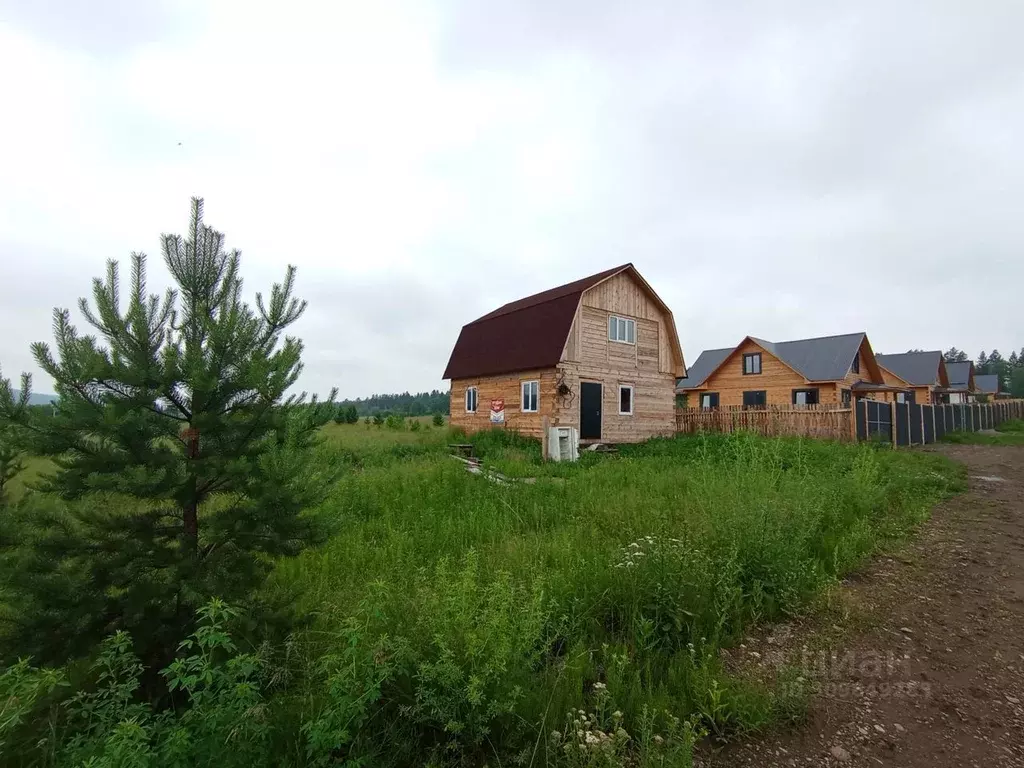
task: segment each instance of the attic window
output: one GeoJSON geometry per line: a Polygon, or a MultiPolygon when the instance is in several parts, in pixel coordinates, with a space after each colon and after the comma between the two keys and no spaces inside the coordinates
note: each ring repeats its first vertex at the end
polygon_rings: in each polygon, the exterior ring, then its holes
{"type": "Polygon", "coordinates": [[[759,374],[761,373],[761,353],[749,353],[743,355],[743,371],[744,375],[759,374]]]}
{"type": "Polygon", "coordinates": [[[635,320],[631,319],[614,316],[609,316],[609,340],[631,344],[635,344],[635,320]]]}
{"type": "Polygon", "coordinates": [[[860,369],[859,354],[855,354],[851,367],[851,372],[860,374],[860,369]]]}

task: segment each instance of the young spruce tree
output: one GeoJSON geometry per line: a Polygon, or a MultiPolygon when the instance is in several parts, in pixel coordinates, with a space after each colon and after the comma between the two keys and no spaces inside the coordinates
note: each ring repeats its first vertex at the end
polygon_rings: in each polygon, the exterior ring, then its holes
{"type": "Polygon", "coordinates": [[[85,652],[115,629],[130,631],[143,658],[154,662],[167,657],[187,633],[196,610],[212,596],[242,602],[262,582],[274,557],[295,554],[318,538],[316,526],[303,512],[318,501],[334,474],[331,467],[313,459],[317,428],[328,419],[334,407],[286,394],[301,373],[301,342],[283,332],[301,316],[307,304],[293,297],[295,270],[289,266],[283,283],[274,285],[268,300],[256,293],[255,309],[243,301],[239,251],[225,252],[223,235],[203,223],[203,201],[193,199],[189,237],[162,236],[164,261],[177,287],[161,296],[147,294],[146,256],[134,252],[125,308],[118,262],[109,262],[105,279],[94,279],[92,304],[80,299],[79,308],[96,335],[79,334],[66,309],[54,310],[55,350],[40,342],[32,348],[37,363],[55,382],[59,401],[52,418],[38,420],[12,399],[9,381],[0,386],[0,415],[27,437],[26,449],[54,460],[56,472],[38,486],[43,495],[56,493],[65,503],[28,510],[0,537],[9,652],[32,653],[42,662],[58,662],[85,652]]]}
{"type": "Polygon", "coordinates": [[[15,436],[12,426],[0,424],[0,511],[6,505],[9,499],[8,484],[23,468],[23,455],[15,436]]]}

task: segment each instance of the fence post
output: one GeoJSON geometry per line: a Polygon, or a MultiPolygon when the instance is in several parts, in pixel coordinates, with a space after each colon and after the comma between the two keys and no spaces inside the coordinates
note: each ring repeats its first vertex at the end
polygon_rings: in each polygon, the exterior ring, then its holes
{"type": "Polygon", "coordinates": [[[894,397],[890,405],[891,407],[891,414],[890,425],[892,446],[894,449],[898,447],[897,431],[897,405],[894,397]]]}

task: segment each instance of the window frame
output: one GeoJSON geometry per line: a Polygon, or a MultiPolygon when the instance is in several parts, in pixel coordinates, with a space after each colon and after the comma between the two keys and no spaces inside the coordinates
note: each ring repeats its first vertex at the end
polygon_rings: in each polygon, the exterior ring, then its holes
{"type": "Polygon", "coordinates": [[[613,342],[631,345],[636,345],[636,320],[625,316],[617,315],[609,315],[608,324],[608,339],[613,342]],[[623,323],[623,327],[624,338],[618,338],[619,323],[623,323]],[[612,331],[613,323],[615,327],[615,331],[614,336],[612,331]]]}
{"type": "Polygon", "coordinates": [[[634,415],[635,407],[635,388],[633,384],[619,384],[618,389],[618,415],[623,416],[630,416],[634,415]],[[624,390],[629,390],[629,411],[622,411],[622,394],[624,390]]]}
{"type": "Polygon", "coordinates": [[[749,391],[744,391],[742,396],[743,400],[743,409],[754,408],[767,408],[767,390],[751,390],[749,391]],[[763,402],[759,404],[747,404],[747,394],[761,394],[763,402]]]}
{"type": "Polygon", "coordinates": [[[521,412],[526,413],[539,413],[539,380],[533,379],[529,380],[521,380],[520,394],[521,398],[521,412]],[[533,408],[527,408],[527,402],[528,398],[526,389],[532,385],[534,389],[533,396],[533,408]]]}
{"type": "Polygon", "coordinates": [[[860,355],[858,351],[855,355],[851,364],[851,373],[860,374],[860,355]]]}
{"type": "Polygon", "coordinates": [[[477,413],[479,403],[478,386],[470,386],[465,389],[464,402],[466,413],[477,413]],[[470,408],[470,396],[472,393],[473,409],[470,408]]]}
{"type": "Polygon", "coordinates": [[[852,390],[845,388],[841,390],[840,395],[840,399],[841,405],[848,406],[852,404],[852,390]]]}
{"type": "Polygon", "coordinates": [[[792,390],[791,400],[793,405],[816,405],[820,404],[820,388],[814,387],[806,387],[804,388],[796,388],[792,390]],[[805,394],[814,393],[814,402],[810,403],[806,402],[801,404],[797,402],[797,395],[804,392],[805,394]]]}
{"type": "Polygon", "coordinates": [[[703,392],[699,394],[698,407],[703,410],[714,410],[720,407],[720,396],[718,392],[703,392]],[[704,397],[707,397],[714,401],[706,406],[703,403],[704,397]]]}
{"type": "Polygon", "coordinates": [[[743,375],[760,375],[762,372],[762,356],[760,352],[753,352],[751,353],[744,353],[742,356],[742,369],[743,375]],[[756,359],[757,365],[756,364],[757,370],[747,371],[747,359],[754,360],[756,359]]]}

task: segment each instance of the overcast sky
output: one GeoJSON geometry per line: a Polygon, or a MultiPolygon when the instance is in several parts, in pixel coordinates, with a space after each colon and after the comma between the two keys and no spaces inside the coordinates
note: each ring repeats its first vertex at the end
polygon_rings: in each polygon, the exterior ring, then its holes
{"type": "MultiPolygon", "coordinates": [[[[0,365],[6,377],[34,368],[29,342],[49,339],[52,306],[73,306],[111,257],[125,259],[135,249],[151,255],[153,288],[165,283],[157,236],[186,230],[190,195],[205,196],[207,220],[241,250],[247,290],[268,289],[289,262],[298,266],[298,293],[311,303],[296,332],[306,341],[304,389],[350,395],[436,388],[461,325],[509,300],[631,260],[674,311],[686,360],[751,334],[775,340],[866,330],[877,353],[957,346],[970,352],[1020,347],[1024,242],[1024,3],[1017,1],[716,2],[584,0],[303,2],[0,0],[0,365]]],[[[34,389],[49,392],[52,383],[39,375],[34,389]]]]}

